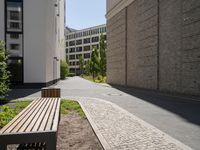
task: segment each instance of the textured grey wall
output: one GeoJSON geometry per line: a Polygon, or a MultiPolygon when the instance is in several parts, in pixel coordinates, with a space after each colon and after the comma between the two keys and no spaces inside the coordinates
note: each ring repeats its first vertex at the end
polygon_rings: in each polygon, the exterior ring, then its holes
{"type": "Polygon", "coordinates": [[[164,92],[168,92],[200,95],[200,1],[198,0],[140,0],[136,0],[122,11],[110,19],[108,21],[107,31],[108,33],[108,50],[107,54],[108,64],[108,82],[114,84],[126,85],[136,87],[148,89],[159,90],[164,92]]]}
{"type": "Polygon", "coordinates": [[[122,10],[121,12],[109,20],[108,20],[107,24],[107,28],[109,28],[109,30],[107,32],[107,36],[109,40],[107,43],[107,69],[108,67],[107,71],[108,81],[111,83],[116,83],[120,85],[124,85],[125,83],[125,78],[126,74],[125,67],[125,47],[126,31],[125,33],[126,27],[125,23],[126,19],[125,10],[122,10]]]}

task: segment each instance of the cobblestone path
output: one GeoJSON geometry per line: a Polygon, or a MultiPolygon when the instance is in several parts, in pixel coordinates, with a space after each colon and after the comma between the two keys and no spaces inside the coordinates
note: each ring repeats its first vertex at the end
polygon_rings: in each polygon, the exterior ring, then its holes
{"type": "Polygon", "coordinates": [[[94,98],[80,98],[78,100],[87,116],[89,121],[103,146],[107,150],[190,150],[191,148],[187,146],[175,139],[164,133],[163,132],[137,117],[133,115],[114,104],[106,101],[94,98]]]}

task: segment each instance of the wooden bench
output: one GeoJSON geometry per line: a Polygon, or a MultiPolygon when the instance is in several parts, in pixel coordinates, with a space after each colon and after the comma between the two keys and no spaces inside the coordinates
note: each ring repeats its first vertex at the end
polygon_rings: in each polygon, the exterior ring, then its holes
{"type": "Polygon", "coordinates": [[[0,131],[0,150],[5,150],[7,149],[7,145],[12,144],[41,143],[45,143],[46,147],[47,150],[56,150],[57,133],[59,121],[60,119],[60,98],[39,98],[35,100],[4,127],[0,131]]]}

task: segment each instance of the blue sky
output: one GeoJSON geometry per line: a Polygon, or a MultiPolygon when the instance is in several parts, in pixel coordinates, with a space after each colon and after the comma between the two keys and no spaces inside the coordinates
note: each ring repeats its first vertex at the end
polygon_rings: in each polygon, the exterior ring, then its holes
{"type": "Polygon", "coordinates": [[[75,29],[81,29],[107,23],[106,22],[105,16],[106,12],[106,0],[66,0],[66,26],[68,26],[75,29]]]}

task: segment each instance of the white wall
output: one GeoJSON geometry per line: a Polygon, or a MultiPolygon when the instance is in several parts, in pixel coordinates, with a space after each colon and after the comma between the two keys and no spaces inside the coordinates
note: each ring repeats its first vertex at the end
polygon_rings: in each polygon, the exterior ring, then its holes
{"type": "Polygon", "coordinates": [[[48,8],[45,1],[43,0],[25,0],[24,3],[24,82],[27,83],[41,83],[46,82],[46,64],[45,62],[46,58],[45,53],[46,55],[46,44],[48,44],[46,38],[46,34],[48,26],[46,24],[46,11],[48,8]]]}
{"type": "Polygon", "coordinates": [[[53,0],[25,0],[24,3],[24,83],[44,83],[60,78],[60,61],[57,61],[53,58],[56,57],[60,60],[61,58],[64,59],[64,50],[65,52],[64,43],[62,46],[62,41],[66,41],[64,39],[64,0],[60,0],[61,4],[55,7],[56,0],[52,1],[53,0]],[[59,10],[60,12],[60,16],[57,15],[59,10]],[[60,9],[58,9],[59,7],[60,5],[60,9]]]}
{"type": "Polygon", "coordinates": [[[4,40],[5,39],[4,34],[5,33],[4,28],[4,0],[0,0],[0,40],[4,40]]]}

